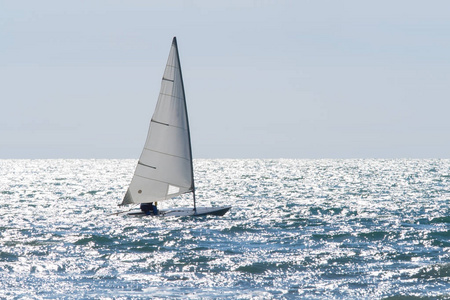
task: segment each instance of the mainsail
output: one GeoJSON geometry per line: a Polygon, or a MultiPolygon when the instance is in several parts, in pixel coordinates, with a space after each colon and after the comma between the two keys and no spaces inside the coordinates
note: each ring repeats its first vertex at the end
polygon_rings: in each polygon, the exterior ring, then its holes
{"type": "MultiPolygon", "coordinates": [[[[120,205],[144,203],[168,200],[174,197],[187,192],[194,192],[194,186],[192,158],[190,135],[183,82],[176,38],[174,37],[161,85],[161,89],[155,111],[152,117],[145,145],[135,170],[132,180],[124,198],[120,205]]],[[[195,193],[194,195],[194,206],[195,204],[195,193]]]]}

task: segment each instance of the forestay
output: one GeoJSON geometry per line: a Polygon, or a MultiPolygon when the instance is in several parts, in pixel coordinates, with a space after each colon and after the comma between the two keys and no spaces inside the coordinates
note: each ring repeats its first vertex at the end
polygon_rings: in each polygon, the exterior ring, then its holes
{"type": "Polygon", "coordinates": [[[121,205],[136,203],[143,203],[163,201],[187,192],[194,191],[191,147],[189,129],[184,90],[176,40],[174,37],[163,77],[159,96],[155,111],[152,117],[146,141],[130,185],[121,205]]]}

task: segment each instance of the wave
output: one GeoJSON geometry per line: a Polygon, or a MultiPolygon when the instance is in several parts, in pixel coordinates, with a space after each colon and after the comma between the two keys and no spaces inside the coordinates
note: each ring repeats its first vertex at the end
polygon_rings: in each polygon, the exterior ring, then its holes
{"type": "Polygon", "coordinates": [[[434,218],[429,222],[432,224],[446,223],[450,223],[450,216],[445,216],[443,217],[434,218]]]}
{"type": "Polygon", "coordinates": [[[381,299],[384,300],[440,300],[449,299],[449,295],[433,296],[426,296],[406,295],[394,295],[396,296],[391,296],[384,298],[381,299]]]}
{"type": "Polygon", "coordinates": [[[421,268],[416,273],[411,276],[413,278],[427,279],[446,278],[450,277],[450,263],[445,263],[447,264],[435,264],[421,268]]]}
{"type": "MultiPolygon", "coordinates": [[[[397,300],[414,299],[449,299],[450,264],[445,261],[450,245],[450,218],[447,206],[450,193],[450,161],[407,160],[196,160],[196,184],[199,202],[208,202],[212,205],[226,203],[234,207],[225,217],[197,218],[134,218],[124,215],[105,217],[121,201],[135,166],[136,160],[71,161],[49,160],[44,161],[0,161],[0,296],[47,298],[149,298],[203,298],[278,299],[381,299],[397,300]]],[[[160,207],[183,206],[190,200],[180,197],[180,203],[162,202],[160,207]]]]}
{"type": "Polygon", "coordinates": [[[93,234],[93,235],[82,237],[73,244],[78,245],[82,245],[80,246],[91,244],[89,243],[93,243],[98,246],[103,245],[108,245],[113,244],[114,240],[112,238],[105,236],[101,235],[97,235],[93,234]]]}
{"type": "Polygon", "coordinates": [[[239,266],[236,270],[236,271],[244,273],[257,274],[263,274],[267,272],[275,272],[288,271],[293,267],[292,263],[286,262],[281,263],[279,262],[253,262],[253,263],[241,266],[239,266]]]}
{"type": "Polygon", "coordinates": [[[417,223],[422,225],[441,224],[446,224],[450,223],[450,216],[442,216],[444,217],[427,218],[423,218],[417,219],[417,223]]]}
{"type": "Polygon", "coordinates": [[[0,261],[3,262],[13,262],[18,261],[19,258],[17,254],[10,253],[8,252],[0,251],[0,261]]]}

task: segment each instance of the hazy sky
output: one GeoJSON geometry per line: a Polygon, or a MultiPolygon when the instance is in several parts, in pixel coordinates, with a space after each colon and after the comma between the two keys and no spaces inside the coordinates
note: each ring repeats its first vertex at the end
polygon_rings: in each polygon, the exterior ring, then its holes
{"type": "Polygon", "coordinates": [[[149,123],[158,95],[162,76],[173,36],[177,36],[188,104],[194,158],[450,158],[450,1],[246,1],[200,1],[98,0],[94,1],[0,0],[0,158],[138,158],[145,140],[149,123]]]}

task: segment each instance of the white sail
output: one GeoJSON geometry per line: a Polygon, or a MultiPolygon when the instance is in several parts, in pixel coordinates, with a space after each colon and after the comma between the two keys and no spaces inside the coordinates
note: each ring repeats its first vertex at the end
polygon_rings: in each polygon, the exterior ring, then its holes
{"type": "Polygon", "coordinates": [[[167,200],[184,193],[193,191],[194,187],[190,138],[184,90],[176,39],[174,37],[163,77],[159,96],[155,111],[152,117],[146,142],[129,187],[121,205],[136,203],[146,203],[167,200]]]}

